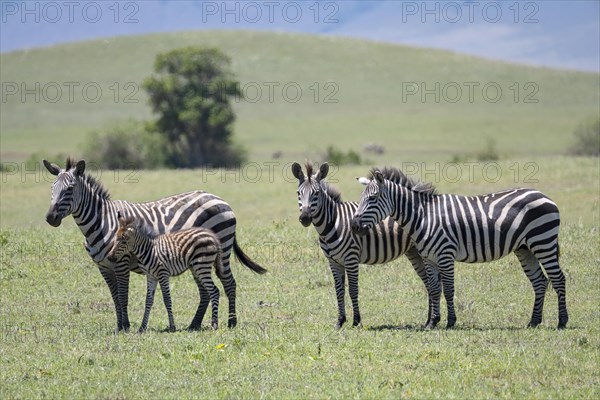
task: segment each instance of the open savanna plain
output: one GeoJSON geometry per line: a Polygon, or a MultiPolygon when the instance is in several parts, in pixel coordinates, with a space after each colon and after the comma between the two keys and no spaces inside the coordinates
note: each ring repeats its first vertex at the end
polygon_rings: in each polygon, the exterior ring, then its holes
{"type": "MultiPolygon", "coordinates": [[[[596,398],[600,396],[600,258],[599,226],[600,166],[597,158],[565,156],[575,126],[598,113],[600,75],[508,64],[451,53],[347,39],[248,32],[186,32],[171,34],[119,38],[2,54],[2,81],[28,85],[71,82],[99,84],[104,93],[97,102],[82,101],[79,89],[72,103],[66,98],[54,103],[11,95],[1,104],[0,277],[0,398],[464,398],[596,398]],[[166,333],[167,316],[158,293],[147,333],[135,334],[142,317],[146,285],[144,276],[132,274],[129,297],[132,332],[115,335],[115,313],[107,286],[83,248],[83,237],[70,216],[56,229],[43,221],[50,202],[51,177],[42,167],[26,169],[22,162],[34,153],[50,157],[59,153],[80,156],[87,133],[126,118],[149,119],[150,115],[140,81],[151,73],[155,54],[177,47],[196,44],[218,46],[232,57],[232,68],[244,86],[264,88],[260,100],[236,102],[235,142],[247,148],[249,163],[237,169],[108,171],[89,167],[116,200],[147,201],[197,188],[217,194],[231,204],[238,218],[238,241],[247,254],[270,271],[259,277],[234,260],[231,265],[238,284],[238,327],[226,329],[227,299],[222,295],[219,330],[185,331],[198,305],[197,289],[189,273],[170,280],[177,332],[166,333]],[[518,186],[538,188],[554,200],[561,210],[561,266],[566,275],[570,320],[566,330],[557,331],[557,297],[551,288],[547,293],[543,324],[535,329],[526,329],[533,303],[533,289],[514,256],[486,264],[456,264],[456,329],[421,330],[427,316],[427,292],[405,257],[381,266],[361,266],[359,287],[363,327],[334,330],[337,314],[332,276],[318,245],[316,231],[300,226],[295,183],[290,170],[292,161],[322,160],[327,145],[359,152],[364,166],[332,166],[328,180],[343,192],[343,200],[357,200],[362,189],[353,178],[367,174],[370,166],[394,165],[435,184],[441,193],[480,194],[518,186]],[[445,97],[402,96],[413,83],[435,89],[435,83],[463,88],[462,100],[452,103],[445,97]],[[297,102],[284,101],[280,90],[270,102],[265,83],[298,83],[304,94],[297,102]],[[483,99],[480,89],[470,103],[465,83],[498,84],[504,95],[496,102],[483,99]],[[497,161],[476,161],[491,137],[497,161]],[[363,153],[366,143],[383,145],[384,154],[363,153]],[[126,94],[139,101],[125,103],[126,94]],[[115,99],[114,83],[122,89],[115,99]]],[[[64,159],[50,160],[64,166],[64,159]]]]}
{"type": "MultiPolygon", "coordinates": [[[[563,212],[561,235],[561,265],[566,274],[570,320],[567,330],[557,331],[557,299],[552,289],[547,294],[543,325],[535,329],[526,329],[533,301],[532,288],[513,255],[489,264],[458,264],[456,273],[458,322],[456,329],[424,331],[419,328],[426,318],[426,292],[405,257],[383,266],[361,266],[360,291],[363,327],[335,330],[336,311],[333,280],[318,246],[315,230],[299,225],[295,184],[286,164],[262,170],[260,178],[244,179],[244,170],[132,171],[89,171],[99,177],[114,197],[141,201],[199,188],[218,194],[229,201],[237,213],[239,242],[252,258],[270,270],[265,276],[256,276],[235,261],[232,268],[238,283],[238,328],[226,329],[226,298],[222,299],[219,331],[185,332],[197,305],[197,290],[189,273],[171,280],[175,316],[179,331],[167,334],[167,317],[160,297],[156,300],[148,334],[114,334],[115,316],[107,287],[83,249],[82,236],[70,217],[57,229],[45,225],[44,214],[49,202],[51,179],[45,174],[21,176],[3,174],[1,250],[1,394],[3,398],[60,397],[112,398],[246,397],[291,398],[421,398],[425,397],[466,398],[506,397],[519,398],[594,398],[599,394],[600,316],[600,278],[598,274],[598,161],[594,159],[541,158],[532,184],[554,198],[563,212]]],[[[516,181],[511,169],[523,159],[498,162],[505,175],[493,184],[483,178],[484,167],[474,167],[472,180],[466,176],[457,183],[438,182],[439,190],[469,194],[524,184],[516,181]]],[[[357,198],[361,189],[353,177],[366,173],[367,167],[335,168],[330,180],[350,199],[357,198]]],[[[135,332],[142,318],[146,279],[134,274],[130,290],[130,315],[135,332]]]]}

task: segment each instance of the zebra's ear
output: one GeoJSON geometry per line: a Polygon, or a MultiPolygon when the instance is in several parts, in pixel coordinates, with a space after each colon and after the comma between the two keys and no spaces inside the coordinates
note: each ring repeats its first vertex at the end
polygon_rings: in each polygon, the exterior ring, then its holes
{"type": "Polygon", "coordinates": [[[366,186],[367,185],[371,182],[371,180],[365,177],[356,177],[356,180],[361,184],[366,186]]]}
{"type": "Polygon", "coordinates": [[[78,176],[82,176],[85,170],[86,164],[84,160],[81,160],[77,162],[75,168],[75,175],[78,176]]]}
{"type": "Polygon", "coordinates": [[[316,175],[316,180],[319,181],[326,178],[327,175],[329,170],[329,166],[327,162],[324,162],[320,167],[320,168],[317,174],[316,175]]]}
{"type": "Polygon", "coordinates": [[[120,226],[121,226],[125,225],[126,221],[125,217],[122,214],[120,210],[118,210],[117,213],[117,218],[120,226]]]}
{"type": "Polygon", "coordinates": [[[295,177],[301,182],[303,182],[305,178],[304,177],[304,173],[303,175],[302,169],[299,163],[295,162],[294,162],[292,166],[292,172],[294,176],[295,177]]]}
{"type": "Polygon", "coordinates": [[[44,165],[49,172],[53,175],[58,175],[60,171],[60,167],[59,167],[55,164],[48,161],[44,159],[43,162],[44,165]]]}
{"type": "Polygon", "coordinates": [[[378,184],[378,185],[382,185],[384,182],[384,178],[381,172],[382,171],[376,170],[374,172],[374,178],[378,184]]]}

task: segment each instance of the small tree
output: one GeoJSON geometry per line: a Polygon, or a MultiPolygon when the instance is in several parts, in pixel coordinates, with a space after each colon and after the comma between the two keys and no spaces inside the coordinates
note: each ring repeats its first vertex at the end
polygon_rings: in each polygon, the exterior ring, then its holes
{"type": "Polygon", "coordinates": [[[230,97],[242,98],[238,82],[229,69],[231,59],[216,48],[185,47],[158,55],[155,62],[155,75],[145,79],[144,86],[150,97],[149,101],[153,111],[159,115],[154,124],[154,129],[165,137],[167,163],[174,167],[223,166],[239,165],[243,160],[244,152],[240,149],[232,146],[232,126],[235,116],[230,103],[230,97]]]}
{"type": "Polygon", "coordinates": [[[570,154],[581,156],[591,156],[600,157],[600,118],[595,119],[590,119],[580,124],[574,131],[574,140],[569,150],[570,154]]]}

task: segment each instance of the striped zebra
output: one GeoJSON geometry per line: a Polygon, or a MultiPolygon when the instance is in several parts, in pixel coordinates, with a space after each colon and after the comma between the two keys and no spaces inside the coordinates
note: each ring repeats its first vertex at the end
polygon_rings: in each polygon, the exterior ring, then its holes
{"type": "MultiPolygon", "coordinates": [[[[168,315],[170,332],[176,331],[172,310],[169,282],[170,276],[177,276],[190,269],[200,292],[204,291],[209,293],[212,307],[212,329],[218,329],[218,315],[219,289],[214,285],[211,275],[213,264],[217,275],[224,285],[227,291],[231,291],[226,286],[229,282],[223,279],[224,272],[222,261],[222,253],[220,241],[213,232],[207,229],[195,227],[169,233],[158,235],[140,219],[132,217],[123,217],[119,210],[117,214],[119,225],[112,248],[107,257],[111,261],[115,262],[128,252],[136,257],[147,278],[147,292],[144,316],[138,332],[146,331],[150,312],[153,304],[157,282],[159,283],[168,315]]],[[[201,317],[196,315],[190,325],[190,329],[199,329],[201,325],[201,317]]]]}
{"type": "Polygon", "coordinates": [[[338,320],[336,326],[339,330],[346,320],[344,297],[345,297],[345,277],[348,276],[348,286],[353,309],[353,325],[358,326],[361,321],[358,298],[359,264],[383,264],[405,254],[427,288],[427,275],[423,261],[410,242],[410,237],[391,219],[387,219],[377,225],[363,236],[358,236],[351,231],[350,221],[358,205],[354,202],[342,202],[340,193],[325,181],[329,168],[327,163],[322,164],[317,172],[313,172],[313,165],[306,163],[306,177],[299,163],[293,163],[292,168],[293,175],[298,179],[298,200],[300,211],[299,220],[306,228],[312,223],[319,235],[320,246],[328,262],[334,278],[338,309],[338,320]]]}
{"type": "MultiPolygon", "coordinates": [[[[202,191],[196,191],[175,195],[151,202],[136,203],[120,200],[111,200],[108,191],[93,177],[85,173],[85,161],[81,160],[76,162],[69,158],[64,169],[45,160],[43,162],[48,171],[57,177],[52,186],[51,203],[45,219],[52,227],[59,227],[63,218],[72,215],[77,225],[85,237],[85,249],[98,267],[109,288],[114,303],[117,320],[117,331],[128,330],[130,326],[128,314],[128,292],[130,271],[142,273],[137,259],[128,254],[116,262],[108,261],[107,255],[112,246],[114,236],[118,228],[117,210],[144,220],[157,235],[197,226],[213,230],[221,242],[223,253],[223,278],[226,282],[229,311],[228,327],[234,327],[237,322],[235,307],[236,293],[236,284],[230,269],[230,255],[232,249],[243,265],[260,274],[267,271],[247,257],[238,245],[236,237],[236,218],[230,206],[218,196],[202,191]]],[[[201,301],[196,316],[200,321],[208,306],[208,294],[202,287],[200,291],[201,301]]]]}
{"type": "Polygon", "coordinates": [[[360,234],[390,215],[411,236],[419,253],[424,258],[430,281],[429,286],[435,295],[432,312],[433,318],[428,327],[434,327],[440,318],[440,293],[438,273],[441,279],[448,312],[447,328],[453,327],[456,321],[454,306],[454,261],[471,263],[495,260],[514,252],[533,287],[535,294],[534,306],[529,326],[534,327],[541,323],[544,298],[548,283],[544,269],[558,296],[558,328],[564,328],[568,320],[565,277],[559,266],[559,254],[558,235],[560,221],[558,208],[554,202],[538,191],[529,189],[515,189],[478,196],[462,196],[436,193],[433,185],[413,181],[396,168],[386,168],[381,171],[373,169],[369,178],[358,178],[361,183],[366,184],[352,222],[352,230],[360,234]]]}

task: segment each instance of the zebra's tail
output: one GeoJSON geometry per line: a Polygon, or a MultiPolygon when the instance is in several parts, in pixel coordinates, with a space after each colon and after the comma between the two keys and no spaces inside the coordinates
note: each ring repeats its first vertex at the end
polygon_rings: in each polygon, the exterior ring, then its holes
{"type": "Polygon", "coordinates": [[[237,242],[237,238],[234,238],[233,248],[236,256],[240,262],[253,271],[259,274],[263,274],[267,272],[267,270],[259,265],[253,261],[242,251],[237,242]]]}

